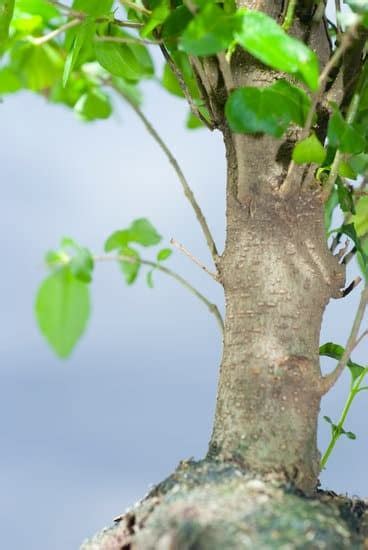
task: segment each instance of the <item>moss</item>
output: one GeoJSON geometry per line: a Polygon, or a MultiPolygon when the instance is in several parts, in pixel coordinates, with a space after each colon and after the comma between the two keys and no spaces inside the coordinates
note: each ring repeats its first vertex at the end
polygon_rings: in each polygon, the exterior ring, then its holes
{"type": "Polygon", "coordinates": [[[83,550],[227,550],[243,548],[292,550],[297,549],[359,549],[364,547],[362,527],[366,521],[366,505],[360,501],[355,501],[321,492],[314,498],[308,498],[273,476],[261,478],[243,470],[235,463],[208,461],[183,461],[174,473],[152,490],[146,498],[137,505],[112,528],[102,533],[82,546],[83,550]]]}

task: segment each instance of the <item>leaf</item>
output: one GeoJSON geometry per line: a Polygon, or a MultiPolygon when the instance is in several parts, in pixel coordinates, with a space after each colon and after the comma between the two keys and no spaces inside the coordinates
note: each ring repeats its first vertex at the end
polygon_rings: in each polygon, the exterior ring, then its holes
{"type": "Polygon", "coordinates": [[[368,173],[368,154],[362,153],[351,157],[348,162],[351,167],[355,173],[356,174],[364,175],[368,173]]]}
{"type": "Polygon", "coordinates": [[[64,67],[63,80],[63,86],[65,87],[70,76],[78,60],[81,51],[84,45],[93,35],[95,31],[95,23],[93,19],[89,17],[87,17],[76,30],[74,28],[75,34],[74,39],[70,50],[67,56],[64,67]]]}
{"type": "Polygon", "coordinates": [[[82,335],[86,327],[88,319],[90,315],[90,299],[88,286],[73,277],[69,269],[66,267],[51,274],[41,285],[37,294],[35,308],[36,317],[40,330],[58,356],[64,358],[70,355],[75,345],[82,335]]]}
{"type": "Polygon", "coordinates": [[[163,25],[161,34],[164,39],[176,37],[183,33],[184,30],[193,18],[193,16],[186,6],[181,5],[172,10],[170,14],[165,21],[163,25]]]}
{"type": "Polygon", "coordinates": [[[201,56],[212,55],[227,48],[233,40],[234,34],[236,30],[240,30],[241,22],[239,18],[233,15],[227,14],[215,4],[208,3],[192,20],[186,28],[181,38],[180,45],[181,49],[190,54],[201,56]]]}
{"type": "Polygon", "coordinates": [[[318,87],[319,69],[317,55],[302,42],[288,35],[272,18],[261,12],[253,10],[240,10],[238,16],[242,23],[241,29],[235,33],[235,39],[242,47],[259,60],[265,64],[277,70],[292,74],[296,76],[307,84],[312,91],[316,91],[318,87]]]}
{"type": "Polygon", "coordinates": [[[130,241],[136,242],[144,246],[152,246],[157,244],[163,239],[158,233],[149,220],[145,218],[141,218],[134,221],[130,227],[130,241]]]}
{"type": "Polygon", "coordinates": [[[15,72],[9,67],[4,67],[0,69],[0,95],[6,94],[13,93],[17,91],[22,88],[22,84],[19,78],[15,72]]]}
{"type": "Polygon", "coordinates": [[[106,119],[111,115],[112,109],[109,97],[98,89],[95,88],[82,95],[74,106],[75,113],[82,119],[86,121],[90,121],[98,119],[106,119]]]}
{"type": "Polygon", "coordinates": [[[357,439],[356,433],[355,435],[354,433],[350,431],[345,431],[344,429],[344,435],[346,435],[349,439],[353,440],[357,439]]]}
{"type": "Polygon", "coordinates": [[[368,196],[362,196],[358,201],[356,205],[356,214],[352,218],[358,237],[365,235],[368,231],[368,196]]]}
{"type": "Polygon", "coordinates": [[[165,249],[161,249],[157,254],[157,261],[163,261],[169,258],[172,254],[172,250],[169,248],[163,248],[165,249]]]}
{"type": "Polygon", "coordinates": [[[113,0],[74,0],[72,6],[74,10],[83,12],[95,17],[97,17],[105,15],[109,15],[112,9],[113,0]]]}
{"type": "Polygon", "coordinates": [[[200,128],[204,128],[204,125],[202,121],[194,115],[193,114],[190,110],[189,112],[186,121],[186,126],[188,129],[193,130],[200,128]]]}
{"type": "Polygon", "coordinates": [[[313,132],[310,136],[299,142],[295,146],[292,155],[292,159],[298,164],[309,163],[313,163],[322,164],[326,157],[326,151],[314,133],[313,132]]]}
{"type": "Polygon", "coordinates": [[[170,13],[170,9],[169,0],[160,0],[156,6],[151,13],[147,22],[141,31],[141,36],[146,37],[155,29],[164,22],[170,13]]]}
{"type": "Polygon", "coordinates": [[[95,52],[97,60],[103,68],[113,75],[130,80],[138,80],[144,76],[151,76],[153,73],[153,66],[149,56],[144,54],[145,50],[143,46],[137,45],[131,45],[112,42],[99,41],[95,43],[95,52]]]}
{"type": "MultiPolygon", "coordinates": [[[[201,95],[199,91],[198,85],[187,55],[183,52],[176,51],[172,53],[172,59],[177,67],[193,99],[200,99],[201,95]]],[[[163,73],[162,82],[163,87],[171,93],[180,97],[184,97],[183,93],[177,78],[168,64],[165,64],[163,73]]]]}
{"type": "MultiPolygon", "coordinates": [[[[124,260],[119,262],[127,284],[130,285],[134,283],[138,275],[141,265],[139,261],[133,262],[125,261],[124,260]]],[[[135,249],[125,246],[120,249],[119,253],[120,255],[135,258],[138,260],[140,259],[139,253],[135,249]]]]}
{"type": "Polygon", "coordinates": [[[129,243],[130,237],[130,230],[118,230],[111,234],[105,242],[104,247],[105,252],[110,252],[113,250],[119,249],[125,246],[129,243]]]}
{"type": "Polygon", "coordinates": [[[310,101],[307,95],[300,89],[288,83],[284,80],[280,80],[268,87],[263,88],[249,87],[239,88],[230,94],[226,104],[225,111],[226,116],[232,130],[236,132],[251,133],[258,133],[263,132],[280,138],[292,121],[299,125],[303,125],[310,105],[310,101]]]}
{"type": "Polygon", "coordinates": [[[13,16],[14,8],[14,0],[0,0],[0,54],[2,54],[6,46],[8,40],[9,34],[9,27],[13,16]]]}
{"type": "Polygon", "coordinates": [[[365,145],[365,140],[362,134],[350,124],[345,121],[338,109],[337,108],[329,120],[328,129],[328,141],[330,146],[337,148],[342,152],[356,154],[364,151],[365,145]]]}
{"type": "Polygon", "coordinates": [[[75,249],[75,253],[70,262],[70,269],[73,275],[78,279],[83,282],[88,283],[92,281],[92,274],[94,267],[94,263],[93,258],[90,252],[87,248],[77,246],[75,249]]]}
{"type": "MultiPolygon", "coordinates": [[[[319,356],[326,356],[338,360],[340,360],[345,350],[341,345],[336,344],[329,342],[319,348],[319,356]]],[[[365,370],[364,367],[354,362],[349,359],[347,363],[347,367],[349,368],[352,378],[353,383],[365,370]]]]}
{"type": "Polygon", "coordinates": [[[146,275],[146,281],[149,288],[153,288],[154,287],[153,278],[153,274],[154,270],[153,269],[149,271],[148,271],[146,275]]]}
{"type": "Polygon", "coordinates": [[[45,44],[42,46],[35,46],[28,44],[23,44],[12,53],[12,66],[19,76],[23,86],[33,91],[40,91],[48,89],[59,80],[62,72],[63,61],[59,51],[49,44],[45,44]]]}
{"type": "Polygon", "coordinates": [[[341,160],[339,164],[338,171],[338,175],[344,178],[346,178],[354,180],[356,179],[357,175],[349,164],[343,160],[341,160]]]}
{"type": "Polygon", "coordinates": [[[47,2],[47,0],[16,0],[16,11],[28,14],[37,16],[41,16],[45,21],[58,17],[60,14],[56,7],[47,2]]]}
{"type": "Polygon", "coordinates": [[[332,425],[334,425],[334,424],[329,416],[323,416],[323,419],[327,422],[332,425]]]}
{"type": "Polygon", "coordinates": [[[345,2],[349,5],[351,9],[357,13],[364,14],[368,14],[368,5],[367,0],[345,0],[345,2]]]}
{"type": "Polygon", "coordinates": [[[340,178],[337,178],[337,186],[338,198],[340,206],[343,212],[349,212],[355,214],[355,209],[352,190],[344,184],[340,178]]]}

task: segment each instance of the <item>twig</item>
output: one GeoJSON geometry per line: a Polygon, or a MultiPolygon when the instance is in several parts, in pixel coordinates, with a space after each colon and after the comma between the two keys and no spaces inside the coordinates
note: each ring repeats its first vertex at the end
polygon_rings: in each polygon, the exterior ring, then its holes
{"type": "Polygon", "coordinates": [[[192,113],[207,127],[212,131],[216,127],[211,123],[203,116],[198,107],[194,102],[189,90],[180,71],[171,57],[165,46],[161,44],[160,48],[163,55],[171,70],[176,77],[180,87],[188,103],[192,113]]]}
{"type": "Polygon", "coordinates": [[[40,37],[35,37],[37,38],[31,37],[30,39],[33,44],[38,46],[43,44],[53,39],[62,33],[69,29],[81,24],[81,18],[76,18],[69,21],[52,31],[47,34],[40,37]]]}
{"type": "Polygon", "coordinates": [[[294,18],[295,11],[297,0],[288,0],[287,9],[286,13],[285,18],[282,24],[282,28],[286,31],[288,31],[292,25],[294,18]]]}
{"type": "MultiPolygon", "coordinates": [[[[314,116],[317,106],[323,95],[326,83],[331,72],[339,63],[344,54],[350,46],[361,22],[359,17],[357,22],[349,28],[347,32],[343,34],[340,45],[338,46],[320,74],[318,84],[318,90],[313,94],[311,106],[309,110],[304,128],[300,136],[300,140],[302,140],[309,136],[313,123],[314,116]]],[[[286,195],[290,192],[293,185],[292,177],[297,165],[292,159],[289,166],[288,172],[285,179],[280,188],[281,194],[286,195]]]]}
{"type": "Polygon", "coordinates": [[[219,257],[216,246],[205,217],[187,181],[176,159],[166,144],[138,106],[121,90],[111,81],[106,82],[119,94],[127,101],[140,119],[150,134],[164,153],[173,167],[183,188],[184,194],[191,205],[194,211],[201,228],[204,235],[213,260],[216,266],[219,257]]]}
{"type": "Polygon", "coordinates": [[[180,243],[173,238],[171,238],[170,243],[177,248],[182,252],[191,260],[204,271],[209,275],[217,282],[219,281],[218,275],[215,273],[211,271],[201,262],[191,253],[185,248],[183,244],[180,243]]]}
{"type": "Polygon", "coordinates": [[[103,255],[99,256],[94,256],[94,261],[98,262],[101,261],[124,261],[135,264],[136,263],[149,266],[162,272],[174,279],[199,299],[203,303],[204,303],[209,310],[215,317],[223,336],[224,333],[224,325],[222,317],[217,306],[209,301],[204,295],[195,288],[185,279],[180,275],[174,271],[158,263],[143,259],[137,258],[130,256],[120,255],[116,256],[103,255]]]}
{"type": "Polygon", "coordinates": [[[360,340],[357,340],[359,331],[368,301],[368,286],[367,283],[362,292],[359,305],[357,311],[349,337],[343,354],[334,370],[329,374],[323,377],[322,378],[321,385],[323,393],[327,393],[336,382],[342,373],[346,366],[352,352],[355,348],[360,340]]]}
{"type": "Polygon", "coordinates": [[[144,39],[132,37],[108,36],[110,35],[96,35],[95,40],[99,42],[103,42],[126,43],[132,43],[152,45],[159,45],[160,43],[161,42],[144,39]]]}
{"type": "Polygon", "coordinates": [[[368,335],[368,330],[365,330],[359,337],[356,341],[355,347],[357,347],[363,339],[365,337],[368,335]]]}
{"type": "MultiPolygon", "coordinates": [[[[121,27],[136,28],[140,28],[144,25],[138,22],[128,21],[115,18],[111,18],[107,16],[100,16],[102,17],[97,17],[95,21],[98,23],[103,22],[109,22],[121,27]]],[[[71,17],[76,18],[80,20],[84,20],[88,15],[84,12],[75,10],[69,6],[68,6],[57,0],[47,0],[48,3],[55,6],[64,11],[71,17]]]]}
{"type": "Polygon", "coordinates": [[[146,15],[150,15],[151,13],[152,12],[143,6],[140,6],[129,0],[119,0],[122,5],[134,10],[135,11],[146,15]]]}

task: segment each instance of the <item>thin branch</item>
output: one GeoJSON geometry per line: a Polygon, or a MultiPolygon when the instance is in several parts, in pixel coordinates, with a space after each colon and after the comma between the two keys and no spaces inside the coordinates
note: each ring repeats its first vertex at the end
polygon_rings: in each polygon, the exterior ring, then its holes
{"type": "Polygon", "coordinates": [[[209,275],[218,283],[219,279],[218,274],[211,271],[191,253],[185,248],[183,244],[180,243],[173,238],[171,238],[170,243],[177,248],[182,252],[191,260],[205,272],[209,275]]]}
{"type": "Polygon", "coordinates": [[[191,205],[194,211],[201,228],[204,235],[213,260],[216,266],[219,257],[216,246],[205,217],[176,159],[168,147],[139,107],[121,90],[111,81],[106,82],[119,94],[127,101],[140,119],[150,134],[164,153],[173,167],[183,188],[184,194],[191,205]]]}
{"type": "Polygon", "coordinates": [[[358,346],[363,339],[364,338],[368,335],[368,330],[365,330],[359,337],[356,341],[355,347],[359,347],[358,346]]]}
{"type": "Polygon", "coordinates": [[[188,103],[192,113],[207,127],[212,131],[216,127],[211,123],[203,116],[198,107],[193,100],[191,96],[190,92],[180,71],[171,57],[165,46],[161,44],[160,48],[163,55],[171,70],[176,77],[180,87],[188,103]]]}
{"type": "Polygon", "coordinates": [[[353,350],[355,349],[361,338],[358,338],[358,334],[368,302],[368,286],[367,283],[362,292],[359,305],[357,311],[349,337],[343,354],[334,370],[329,374],[323,377],[322,376],[321,385],[323,393],[327,393],[336,382],[344,370],[353,350]]]}
{"type": "Polygon", "coordinates": [[[151,13],[151,11],[144,7],[136,4],[132,1],[128,0],[119,0],[122,5],[131,9],[139,13],[145,14],[146,15],[150,15],[151,13]]]}
{"type": "Polygon", "coordinates": [[[293,23],[296,5],[297,4],[297,0],[288,0],[287,8],[286,13],[284,20],[282,24],[282,28],[286,31],[288,31],[292,25],[293,23]]]}
{"type": "Polygon", "coordinates": [[[36,38],[32,37],[30,39],[33,44],[38,46],[48,42],[69,29],[81,24],[81,18],[76,18],[69,21],[52,31],[45,35],[36,38]]]}
{"type": "Polygon", "coordinates": [[[120,255],[116,256],[103,255],[99,256],[94,256],[94,261],[98,262],[107,261],[124,261],[135,264],[136,263],[149,266],[162,272],[174,279],[195,296],[204,304],[215,317],[223,336],[224,333],[224,325],[222,317],[217,306],[211,302],[200,292],[195,288],[185,279],[180,275],[174,271],[158,263],[143,259],[137,258],[130,256],[120,255]]]}
{"type": "MultiPolygon", "coordinates": [[[[136,28],[140,28],[144,25],[138,22],[128,21],[115,18],[111,18],[107,16],[103,16],[96,18],[96,23],[109,22],[121,27],[136,28]]],[[[80,20],[84,20],[88,15],[84,12],[75,10],[69,6],[57,0],[47,0],[48,3],[55,6],[64,11],[71,17],[76,18],[80,20]]]]}
{"type": "Polygon", "coordinates": [[[96,35],[95,37],[95,41],[102,42],[126,43],[132,43],[152,45],[158,45],[161,43],[159,42],[146,39],[142,39],[133,37],[126,37],[103,35],[96,35]]]}

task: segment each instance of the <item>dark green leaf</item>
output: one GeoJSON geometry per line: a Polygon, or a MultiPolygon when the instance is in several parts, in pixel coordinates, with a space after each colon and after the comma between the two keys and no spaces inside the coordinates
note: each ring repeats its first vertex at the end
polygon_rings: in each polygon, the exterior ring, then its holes
{"type": "Polygon", "coordinates": [[[186,6],[180,5],[172,11],[164,23],[162,29],[162,37],[166,39],[169,38],[175,37],[181,34],[189,23],[192,20],[193,16],[186,6]]]}
{"type": "Polygon", "coordinates": [[[361,154],[354,156],[351,157],[348,162],[351,167],[356,174],[364,175],[368,173],[368,154],[362,153],[361,154]]]}
{"type": "Polygon", "coordinates": [[[353,196],[352,189],[348,187],[344,184],[340,178],[337,178],[337,184],[338,198],[340,206],[343,212],[349,212],[355,214],[355,209],[353,196]]]}
{"type": "Polygon", "coordinates": [[[40,330],[51,346],[59,356],[64,358],[70,355],[75,345],[85,330],[90,313],[90,299],[88,286],[75,278],[67,267],[66,267],[51,274],[42,284],[37,294],[35,308],[36,317],[40,330]]]}
{"type": "Polygon", "coordinates": [[[295,122],[296,124],[303,125],[310,105],[310,101],[307,95],[300,89],[288,83],[284,80],[280,80],[268,87],[263,88],[247,87],[237,89],[232,93],[227,101],[225,110],[226,116],[233,131],[247,133],[256,133],[263,132],[277,137],[281,137],[291,122],[295,122]]]}
{"type": "Polygon", "coordinates": [[[89,121],[108,118],[112,114],[112,109],[109,97],[98,89],[92,89],[81,96],[75,105],[74,110],[79,117],[85,121],[89,121]]]}
{"type": "Polygon", "coordinates": [[[313,163],[322,164],[326,157],[326,151],[314,133],[313,132],[310,136],[299,142],[295,146],[292,155],[292,159],[298,164],[309,163],[313,163]]]}
{"type": "Polygon", "coordinates": [[[302,42],[288,35],[272,18],[261,12],[248,10],[243,10],[237,15],[242,23],[241,30],[236,33],[235,38],[240,45],[255,57],[267,65],[277,70],[292,74],[303,80],[314,92],[318,89],[319,70],[317,57],[314,52],[310,49],[302,42]]]}
{"type": "Polygon", "coordinates": [[[346,435],[349,439],[354,440],[357,438],[356,434],[352,433],[354,432],[348,431],[344,431],[344,435],[346,435]]]}
{"type": "MultiPolygon", "coordinates": [[[[130,285],[134,283],[138,275],[141,265],[139,261],[123,261],[125,260],[119,262],[125,278],[126,284],[130,285]]],[[[139,260],[140,257],[137,251],[127,246],[123,246],[119,251],[119,255],[130,257],[139,260]]]]}
{"type": "Polygon", "coordinates": [[[88,16],[75,31],[74,39],[71,48],[65,61],[64,71],[63,76],[63,84],[65,87],[71,73],[76,65],[81,51],[85,43],[91,39],[95,31],[96,26],[94,20],[88,16]]]}
{"type": "Polygon", "coordinates": [[[330,424],[332,425],[334,424],[329,416],[323,416],[324,420],[330,424]]]}
{"type": "MultiPolygon", "coordinates": [[[[333,342],[328,342],[319,348],[319,356],[326,356],[338,360],[340,360],[343,355],[344,351],[345,351],[343,347],[337,344],[331,343],[333,342]]],[[[349,359],[347,365],[351,373],[352,379],[354,381],[365,371],[364,367],[354,362],[349,359]]]]}

